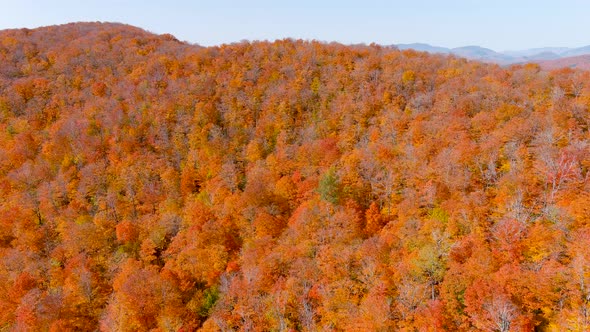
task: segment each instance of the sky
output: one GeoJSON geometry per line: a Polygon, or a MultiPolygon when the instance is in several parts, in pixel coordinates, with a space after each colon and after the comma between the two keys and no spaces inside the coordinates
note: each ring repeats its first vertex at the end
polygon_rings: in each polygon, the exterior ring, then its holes
{"type": "Polygon", "coordinates": [[[423,42],[438,46],[455,47],[470,45],[478,45],[499,51],[523,49],[548,46],[575,47],[590,45],[590,0],[489,0],[485,1],[467,0],[367,0],[361,1],[337,0],[300,0],[296,1],[266,0],[195,0],[126,0],[0,0],[0,29],[15,28],[28,28],[82,21],[98,21],[127,23],[155,33],[171,33],[179,39],[206,46],[249,40],[270,40],[286,38],[312,39],[329,42],[334,41],[346,44],[375,43],[386,45],[401,43],[423,42]]]}

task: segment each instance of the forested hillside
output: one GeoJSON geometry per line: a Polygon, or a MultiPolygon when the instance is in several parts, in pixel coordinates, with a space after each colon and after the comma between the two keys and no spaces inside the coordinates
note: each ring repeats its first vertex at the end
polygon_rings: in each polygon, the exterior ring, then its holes
{"type": "Polygon", "coordinates": [[[534,65],[502,67],[457,58],[375,46],[351,46],[302,41],[248,42],[205,48],[180,42],[170,35],[154,35],[137,28],[118,24],[80,23],[29,30],[0,31],[0,331],[372,331],[582,331],[590,329],[590,112],[590,73],[567,69],[547,72],[534,65]]]}

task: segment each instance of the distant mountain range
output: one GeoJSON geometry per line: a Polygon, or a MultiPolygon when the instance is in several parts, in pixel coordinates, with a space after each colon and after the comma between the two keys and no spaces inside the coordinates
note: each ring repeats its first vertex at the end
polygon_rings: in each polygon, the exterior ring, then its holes
{"type": "Polygon", "coordinates": [[[410,44],[400,44],[392,45],[401,50],[412,49],[419,51],[432,53],[451,54],[470,59],[479,61],[496,63],[502,65],[506,65],[533,62],[539,63],[548,68],[568,67],[583,68],[590,68],[590,55],[590,45],[577,48],[555,47],[534,48],[523,50],[498,52],[491,49],[473,45],[455,48],[449,48],[431,45],[423,43],[414,43],[410,44]]]}
{"type": "Polygon", "coordinates": [[[566,57],[548,61],[540,61],[538,62],[543,69],[550,70],[562,68],[573,68],[577,69],[590,70],[590,54],[585,55],[566,57]]]}

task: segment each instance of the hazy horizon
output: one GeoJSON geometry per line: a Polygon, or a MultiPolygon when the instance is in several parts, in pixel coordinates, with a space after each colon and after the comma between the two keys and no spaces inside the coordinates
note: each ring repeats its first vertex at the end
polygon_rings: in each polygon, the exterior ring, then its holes
{"type": "Polygon", "coordinates": [[[4,19],[0,22],[0,29],[27,28],[84,21],[118,22],[137,26],[155,33],[170,33],[182,40],[207,46],[236,42],[243,40],[270,40],[288,38],[314,39],[329,42],[333,41],[348,44],[364,43],[395,44],[423,43],[450,48],[473,45],[489,48],[499,52],[547,47],[580,47],[590,44],[590,39],[580,32],[590,28],[590,21],[585,17],[590,10],[590,3],[578,0],[568,0],[559,2],[526,0],[516,3],[506,0],[484,3],[476,1],[454,0],[442,3],[434,0],[421,0],[410,3],[398,1],[366,1],[361,4],[353,1],[326,1],[320,5],[308,0],[284,4],[277,4],[271,1],[253,1],[246,4],[237,1],[193,2],[187,0],[170,2],[166,6],[156,1],[120,1],[114,0],[77,2],[70,0],[58,0],[50,3],[32,0],[15,1],[11,0],[3,2],[4,19]]]}

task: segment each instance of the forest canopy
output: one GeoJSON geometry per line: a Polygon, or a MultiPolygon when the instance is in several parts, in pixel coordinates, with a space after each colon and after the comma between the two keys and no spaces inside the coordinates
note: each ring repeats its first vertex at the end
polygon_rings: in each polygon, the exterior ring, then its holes
{"type": "Polygon", "coordinates": [[[411,331],[582,331],[590,329],[590,132],[590,72],[567,69],[544,71],[536,63],[507,67],[376,45],[346,45],[289,39],[203,47],[122,24],[80,23],[41,28],[0,31],[0,330],[31,331],[99,330],[104,331],[383,331],[396,330],[411,331]]]}

